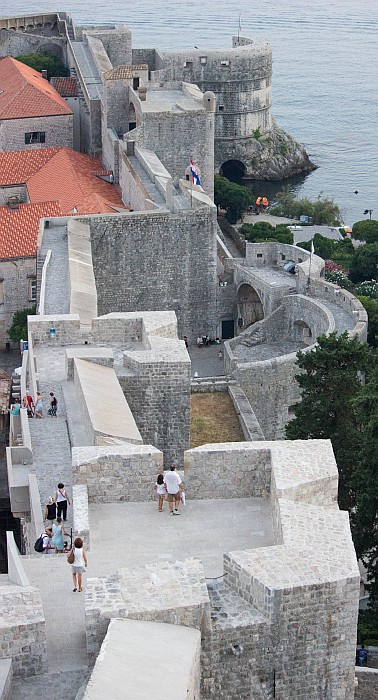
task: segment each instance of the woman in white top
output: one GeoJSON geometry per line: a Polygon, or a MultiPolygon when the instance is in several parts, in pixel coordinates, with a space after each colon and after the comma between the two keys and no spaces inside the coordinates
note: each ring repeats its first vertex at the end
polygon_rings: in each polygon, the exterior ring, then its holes
{"type": "Polygon", "coordinates": [[[72,552],[74,555],[74,561],[72,565],[72,574],[74,589],[73,587],[73,592],[82,592],[82,574],[84,573],[88,563],[87,560],[83,545],[83,541],[80,537],[76,537],[74,541],[74,545],[68,554],[68,558],[72,552]]]}

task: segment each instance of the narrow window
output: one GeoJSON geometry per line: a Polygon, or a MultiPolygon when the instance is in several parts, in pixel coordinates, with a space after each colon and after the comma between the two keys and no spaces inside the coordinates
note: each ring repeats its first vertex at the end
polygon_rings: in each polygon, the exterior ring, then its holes
{"type": "Polygon", "coordinates": [[[36,278],[30,278],[28,282],[29,286],[28,291],[28,297],[30,302],[35,302],[37,297],[37,282],[36,278]]]}

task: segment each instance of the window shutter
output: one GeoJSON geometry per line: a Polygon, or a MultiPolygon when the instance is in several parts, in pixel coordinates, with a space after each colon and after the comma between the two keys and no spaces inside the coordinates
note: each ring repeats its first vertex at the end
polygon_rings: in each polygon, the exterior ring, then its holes
{"type": "Polygon", "coordinates": [[[40,132],[40,143],[45,143],[45,132],[40,132]]]}
{"type": "Polygon", "coordinates": [[[25,144],[30,144],[30,139],[31,135],[29,131],[28,133],[25,133],[25,144]]]}

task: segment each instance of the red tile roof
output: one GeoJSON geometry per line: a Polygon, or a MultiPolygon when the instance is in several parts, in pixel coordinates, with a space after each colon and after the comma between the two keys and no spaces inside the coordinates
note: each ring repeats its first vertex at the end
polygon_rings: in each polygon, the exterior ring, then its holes
{"type": "Polygon", "coordinates": [[[80,214],[114,213],[119,210],[127,209],[123,204],[119,193],[113,185],[99,177],[104,171],[100,160],[65,148],[49,148],[25,151],[7,152],[0,153],[0,187],[25,184],[29,195],[30,204],[20,205],[18,210],[11,210],[6,206],[0,207],[0,258],[15,257],[26,257],[35,255],[39,218],[80,214]]]}
{"type": "Polygon", "coordinates": [[[117,189],[110,183],[97,176],[105,172],[99,159],[79,153],[67,148],[47,148],[32,150],[0,153],[0,187],[22,184],[26,184],[29,196],[30,202],[59,201],[63,216],[72,212],[75,206],[78,214],[88,214],[112,212],[125,208],[117,189]]]}
{"type": "Polygon", "coordinates": [[[32,117],[62,115],[72,114],[72,111],[64,100],[46,79],[37,71],[7,55],[7,57],[0,59],[0,120],[32,117]]]}
{"type": "Polygon", "coordinates": [[[19,205],[18,209],[10,209],[6,206],[0,206],[0,258],[31,257],[35,256],[36,252],[36,244],[40,221],[41,218],[49,216],[54,217],[62,215],[60,207],[58,202],[51,201],[42,203],[30,204],[23,204],[19,205]]]}
{"type": "Polygon", "coordinates": [[[78,80],[74,77],[52,77],[50,83],[55,89],[62,97],[70,97],[78,95],[78,80]]]}

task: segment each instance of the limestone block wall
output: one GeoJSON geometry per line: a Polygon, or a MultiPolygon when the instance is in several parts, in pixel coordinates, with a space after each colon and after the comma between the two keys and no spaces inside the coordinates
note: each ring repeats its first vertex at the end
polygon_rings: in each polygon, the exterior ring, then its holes
{"type": "Polygon", "coordinates": [[[230,443],[202,446],[186,451],[184,464],[185,472],[185,483],[191,499],[257,497],[266,497],[270,491],[271,473],[271,459],[269,449],[264,449],[265,443],[243,443],[230,443]]]}
{"type": "Polygon", "coordinates": [[[310,257],[310,253],[304,249],[293,245],[277,243],[247,243],[245,256],[247,265],[255,267],[282,267],[287,261],[292,261],[298,264],[308,260],[310,257]]]}
{"type": "Polygon", "coordinates": [[[215,293],[216,285],[216,233],[217,229],[215,208],[205,207],[172,214],[167,212],[133,213],[122,215],[94,216],[90,218],[93,262],[98,296],[99,313],[103,314],[116,311],[146,311],[171,309],[177,313],[179,336],[197,337],[199,332],[213,334],[216,315],[215,293]]]}
{"type": "Polygon", "coordinates": [[[39,590],[31,586],[22,587],[11,583],[6,575],[0,575],[0,659],[12,658],[14,676],[28,677],[47,672],[47,657],[45,620],[39,590]]]}
{"type": "Polygon", "coordinates": [[[72,451],[72,472],[74,488],[78,484],[86,485],[88,492],[88,499],[90,503],[128,502],[139,502],[154,499],[153,487],[158,473],[163,469],[163,455],[159,450],[150,445],[118,445],[120,446],[96,447],[75,447],[72,451]]]}
{"type": "Polygon", "coordinates": [[[92,700],[106,696],[110,693],[113,698],[130,697],[148,700],[152,697],[156,700],[200,700],[200,658],[201,638],[200,631],[181,626],[164,624],[142,620],[130,620],[112,619],[84,695],[84,700],[92,700]],[[169,672],[167,672],[167,660],[169,660],[169,672]]]}
{"type": "Polygon", "coordinates": [[[174,343],[169,339],[150,336],[151,351],[125,351],[124,356],[125,375],[119,374],[119,381],[132,411],[145,443],[154,445],[164,453],[165,466],[175,463],[181,467],[183,463],[183,451],[189,447],[190,429],[190,360],[183,341],[174,343]]]}
{"type": "Polygon", "coordinates": [[[73,148],[73,114],[44,117],[39,117],[9,120],[0,120],[0,151],[33,150],[43,148],[47,148],[64,147],[73,148]],[[25,134],[31,132],[45,132],[45,143],[29,144],[25,144],[25,134]]]}
{"type": "Polygon", "coordinates": [[[85,598],[86,639],[89,659],[95,660],[107,631],[110,619],[115,618],[142,620],[179,625],[200,630],[204,636],[210,629],[210,603],[201,562],[196,559],[187,559],[179,562],[166,562],[140,567],[121,569],[114,575],[106,577],[88,579],[85,598]]]}
{"type": "Polygon", "coordinates": [[[84,341],[80,329],[80,319],[78,314],[57,314],[55,315],[40,315],[28,317],[28,328],[29,332],[32,336],[33,340],[35,346],[40,344],[49,345],[59,345],[80,344],[84,341]],[[51,328],[55,330],[55,334],[51,336],[50,332],[51,328]]]}
{"type": "Polygon", "coordinates": [[[116,32],[110,28],[106,28],[93,26],[89,27],[83,27],[83,35],[89,37],[93,37],[101,41],[113,67],[121,65],[130,65],[132,62],[132,40],[131,33],[127,26],[123,24],[115,24],[116,32]]]}
{"type": "MultiPolygon", "coordinates": [[[[137,139],[138,143],[145,148],[155,152],[172,177],[185,179],[185,172],[189,165],[190,156],[201,172],[201,184],[207,195],[212,198],[214,190],[214,113],[205,111],[200,103],[198,111],[193,109],[188,110],[145,112],[137,139]]],[[[183,95],[183,104],[185,104],[185,95],[183,95]]]]}
{"type": "Polygon", "coordinates": [[[79,483],[81,484],[74,484],[72,488],[73,504],[73,521],[74,537],[81,537],[85,544],[85,548],[88,552],[90,549],[90,536],[89,523],[88,500],[88,489],[86,484],[79,483]]]}
{"type": "MultiPolygon", "coordinates": [[[[156,78],[163,76],[166,81],[184,81],[197,84],[203,92],[213,91],[217,97],[217,105],[215,135],[216,142],[222,139],[231,139],[236,142],[235,135],[242,139],[251,135],[253,129],[260,127],[262,134],[268,133],[272,126],[271,101],[272,52],[268,43],[245,39],[245,45],[237,45],[237,39],[233,37],[233,49],[190,49],[174,52],[162,52],[165,64],[164,70],[158,73],[156,78]]],[[[222,164],[216,162],[217,167],[222,164]]]]}
{"type": "Polygon", "coordinates": [[[7,330],[12,322],[13,314],[17,311],[32,305],[30,283],[31,280],[36,278],[36,262],[34,257],[32,258],[17,258],[17,260],[0,260],[0,288],[2,288],[2,296],[0,296],[0,348],[5,350],[5,343],[9,341],[7,330]]]}
{"type": "Polygon", "coordinates": [[[378,671],[376,668],[356,667],[355,671],[356,675],[356,679],[358,684],[355,690],[354,700],[372,700],[378,697],[378,671]]]}

